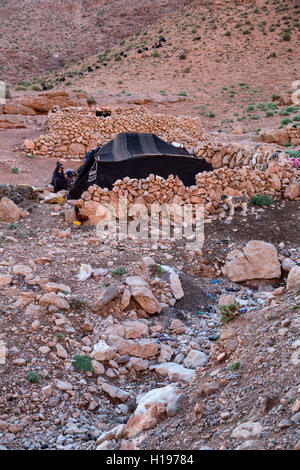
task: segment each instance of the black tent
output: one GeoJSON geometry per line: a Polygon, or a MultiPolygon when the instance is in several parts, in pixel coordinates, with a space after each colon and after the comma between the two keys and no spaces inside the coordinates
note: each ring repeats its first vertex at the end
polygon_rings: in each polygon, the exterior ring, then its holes
{"type": "Polygon", "coordinates": [[[69,199],[76,199],[80,198],[82,193],[91,185],[96,184],[103,188],[112,189],[114,182],[127,176],[138,179],[145,178],[152,173],[166,178],[171,174],[178,176],[185,186],[190,186],[195,184],[195,175],[200,172],[212,170],[212,166],[203,159],[198,159],[195,155],[189,154],[185,148],[177,147],[162,140],[154,134],[134,133],[121,133],[102,147],[95,148],[90,154],[85,163],[81,167],[76,181],[68,196],[69,199]]]}

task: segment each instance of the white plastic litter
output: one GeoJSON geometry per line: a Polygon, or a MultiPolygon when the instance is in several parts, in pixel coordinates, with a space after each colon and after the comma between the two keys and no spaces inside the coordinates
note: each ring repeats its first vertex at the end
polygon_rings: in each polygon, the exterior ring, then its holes
{"type": "Polygon", "coordinates": [[[88,279],[92,276],[93,272],[93,270],[91,266],[90,265],[82,264],[80,267],[80,271],[77,277],[80,281],[84,281],[88,279]]]}

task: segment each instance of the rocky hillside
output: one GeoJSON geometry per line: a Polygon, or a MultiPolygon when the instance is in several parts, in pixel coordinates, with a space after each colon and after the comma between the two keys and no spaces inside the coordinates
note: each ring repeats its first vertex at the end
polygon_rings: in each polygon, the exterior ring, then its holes
{"type": "Polygon", "coordinates": [[[254,208],[246,218],[239,214],[225,223],[217,216],[207,218],[205,245],[202,252],[186,250],[185,243],[179,240],[100,240],[89,226],[75,227],[70,221],[70,206],[40,204],[37,194],[29,187],[1,186],[0,191],[1,264],[0,273],[0,362],[1,384],[0,409],[0,449],[56,450],[115,449],[299,449],[300,396],[297,372],[300,364],[299,333],[300,258],[298,233],[299,207],[297,201],[279,202],[267,208],[254,208]],[[257,238],[249,242],[254,232],[257,238]]]}
{"type": "MultiPolygon", "coordinates": [[[[136,15],[132,21],[127,15],[122,19],[113,19],[120,25],[111,32],[108,19],[103,20],[104,35],[109,34],[119,35],[117,42],[110,37],[108,47],[102,42],[98,48],[98,34],[94,37],[86,30],[89,41],[77,48],[76,43],[81,34],[71,34],[72,45],[64,38],[64,47],[70,46],[66,52],[70,59],[74,52],[85,59],[58,69],[55,73],[41,74],[43,68],[37,67],[34,79],[30,74],[22,81],[13,64],[11,71],[19,81],[16,91],[23,93],[27,90],[48,88],[84,91],[102,105],[146,104],[152,110],[168,114],[200,116],[204,127],[219,132],[233,130],[237,134],[251,132],[254,136],[259,128],[281,126],[283,120],[297,121],[298,108],[294,106],[291,97],[293,82],[300,78],[296,58],[299,45],[299,2],[295,0],[282,2],[274,0],[257,7],[255,2],[210,2],[201,0],[191,2],[164,16],[168,9],[162,5],[158,23],[154,24],[151,18],[146,28],[141,23],[136,30],[131,28],[124,34],[119,29],[137,19],[136,15]],[[277,97],[285,94],[285,108],[278,109],[277,97]],[[97,55],[90,56],[95,50],[97,46],[97,55]]],[[[60,41],[60,36],[53,32],[54,42],[49,42],[48,49],[54,47],[56,41],[60,41]]],[[[119,2],[104,6],[107,16],[119,2]]],[[[179,6],[176,2],[168,3],[168,8],[179,6]]],[[[50,57],[46,49],[41,47],[42,53],[50,57]]],[[[111,18],[119,18],[116,11],[111,18]]],[[[68,31],[69,22],[62,31],[68,31]]],[[[38,47],[44,42],[39,40],[38,47]]],[[[93,20],[99,22],[99,16],[93,20]]]]}
{"type": "Polygon", "coordinates": [[[100,0],[17,0],[12,8],[11,1],[1,0],[0,5],[0,12],[1,24],[0,29],[1,45],[0,74],[2,79],[14,82],[22,79],[26,81],[29,77],[41,75],[43,72],[58,69],[67,63],[71,64],[90,55],[103,51],[112,44],[120,42],[124,38],[138,32],[146,26],[162,20],[165,15],[173,11],[182,5],[182,0],[157,0],[153,1],[147,0],[136,1],[132,0],[114,0],[110,1],[100,0]]]}

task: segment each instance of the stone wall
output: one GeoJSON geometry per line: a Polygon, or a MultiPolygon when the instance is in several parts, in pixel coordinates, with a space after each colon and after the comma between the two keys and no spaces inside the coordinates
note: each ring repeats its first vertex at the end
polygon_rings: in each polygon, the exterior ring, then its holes
{"type": "Polygon", "coordinates": [[[221,168],[208,172],[199,173],[196,177],[196,185],[189,187],[185,187],[178,177],[171,175],[166,179],[159,176],[151,175],[147,178],[141,180],[126,178],[116,181],[111,192],[106,188],[101,188],[95,185],[89,187],[88,191],[84,192],[81,199],[74,203],[81,208],[80,212],[89,217],[90,223],[95,224],[101,217],[101,211],[96,215],[100,205],[110,204],[116,208],[121,197],[126,197],[130,204],[137,203],[142,204],[149,208],[152,203],[176,203],[180,205],[187,204],[204,204],[205,217],[214,214],[224,212],[220,198],[221,194],[238,195],[245,189],[250,199],[255,194],[267,194],[276,199],[283,197],[290,199],[294,199],[300,195],[300,180],[299,171],[291,166],[287,160],[279,162],[272,161],[265,172],[245,166],[241,168],[221,168]]]}
{"type": "MultiPolygon", "coordinates": [[[[272,155],[279,148],[272,145],[243,145],[236,143],[224,143],[220,142],[204,141],[196,147],[195,152],[198,158],[205,158],[207,162],[211,163],[214,169],[223,167],[234,168],[241,168],[244,166],[250,166],[253,168],[265,170],[267,167],[272,155]]],[[[287,160],[287,155],[282,151],[281,153],[282,159],[287,160]]]]}
{"type": "Polygon", "coordinates": [[[45,155],[59,158],[63,157],[68,158],[79,157],[83,158],[86,152],[97,145],[103,145],[121,132],[137,132],[154,133],[168,142],[177,141],[186,145],[190,151],[206,137],[201,125],[200,118],[176,117],[159,114],[151,114],[143,108],[136,109],[131,107],[114,109],[102,108],[101,111],[112,113],[109,117],[96,116],[96,112],[86,108],[71,108],[59,109],[55,112],[50,112],[47,124],[47,134],[41,136],[33,141],[25,141],[25,150],[35,155],[41,156],[45,155]]]}

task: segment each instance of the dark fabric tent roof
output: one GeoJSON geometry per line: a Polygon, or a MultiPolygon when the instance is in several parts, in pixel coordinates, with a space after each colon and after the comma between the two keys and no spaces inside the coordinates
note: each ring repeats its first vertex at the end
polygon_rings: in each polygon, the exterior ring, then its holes
{"type": "Polygon", "coordinates": [[[95,153],[95,157],[98,161],[105,162],[118,162],[134,158],[157,155],[174,156],[191,156],[186,149],[175,146],[164,141],[154,134],[138,133],[121,133],[95,153]]]}
{"type": "Polygon", "coordinates": [[[96,184],[102,188],[106,187],[112,189],[114,182],[127,176],[138,179],[145,178],[152,173],[167,178],[171,174],[178,176],[185,186],[190,186],[195,184],[195,175],[203,171],[212,171],[212,166],[203,159],[199,159],[195,156],[188,153],[186,149],[174,146],[162,140],[154,134],[123,133],[118,135],[112,140],[102,147],[93,150],[86,161],[79,170],[78,176],[68,196],[69,199],[76,199],[80,198],[82,193],[87,190],[90,185],[96,184]]]}

